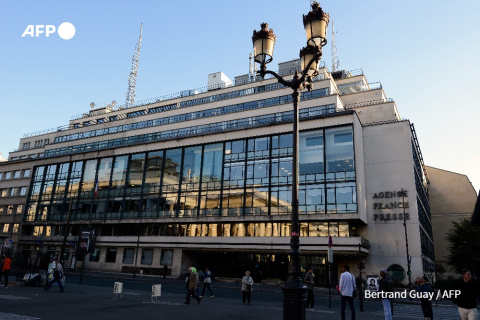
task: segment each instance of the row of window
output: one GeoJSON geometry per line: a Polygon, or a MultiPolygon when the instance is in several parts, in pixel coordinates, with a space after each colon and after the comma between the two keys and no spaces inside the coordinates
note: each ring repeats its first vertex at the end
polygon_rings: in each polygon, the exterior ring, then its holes
{"type": "Polygon", "coordinates": [[[24,206],[22,205],[0,205],[0,215],[5,214],[19,214],[23,213],[23,210],[24,206]]]}
{"type": "Polygon", "coordinates": [[[1,224],[0,225],[0,232],[3,233],[10,233],[10,232],[14,233],[18,233],[19,231],[19,224],[15,224],[3,223],[1,224]],[[13,230],[10,229],[13,228],[13,230]]]}
{"type": "MultiPolygon", "coordinates": [[[[118,237],[129,236],[171,236],[194,237],[290,237],[291,233],[291,223],[279,222],[259,223],[196,223],[174,224],[110,224],[94,225],[99,236],[114,236],[118,237]]],[[[344,237],[357,236],[354,231],[354,227],[350,228],[349,222],[321,221],[323,222],[300,222],[300,236],[305,237],[327,237],[330,235],[333,237],[344,237]]],[[[64,226],[52,225],[54,226],[31,226],[25,225],[22,229],[22,235],[31,236],[42,236],[46,237],[59,236],[63,236],[64,226]]],[[[69,230],[69,236],[78,235],[80,226],[71,226],[69,230]]]]}
{"type": "MultiPolygon", "coordinates": [[[[163,125],[188,121],[202,118],[206,118],[257,109],[283,104],[292,103],[291,94],[283,96],[237,104],[194,112],[167,117],[144,121],[123,125],[82,132],[61,136],[55,138],[55,143],[70,141],[121,132],[163,125]]],[[[312,99],[328,95],[328,88],[324,88],[308,92],[302,93],[301,98],[303,100],[312,99]]],[[[127,117],[135,117],[146,113],[142,110],[127,114],[127,117]]],[[[327,106],[333,109],[333,113],[335,110],[335,106],[327,106]]]]}
{"type": "MultiPolygon", "coordinates": [[[[279,83],[272,83],[274,84],[263,85],[255,87],[219,94],[191,100],[181,102],[179,105],[182,108],[224,100],[260,93],[279,89],[285,87],[279,83]]],[[[126,114],[126,118],[131,118],[144,115],[172,110],[179,108],[177,103],[168,105],[151,108],[147,110],[141,110],[132,112],[126,114]]],[[[85,127],[95,123],[97,124],[104,123],[106,119],[104,118],[95,119],[95,122],[91,121],[86,121],[81,124],[85,127]]],[[[116,121],[125,118],[125,115],[115,115],[108,118],[109,122],[116,121]]],[[[80,128],[80,123],[74,123],[74,128],[80,128]]],[[[313,81],[317,81],[324,77],[316,77],[313,81]]],[[[185,93],[180,96],[174,98],[184,97],[185,93]]],[[[191,94],[188,92],[187,96],[191,94]]],[[[191,93],[195,95],[195,92],[191,93]]]]}
{"type": "MultiPolygon", "coordinates": [[[[150,249],[142,248],[139,257],[139,261],[141,265],[153,265],[153,254],[155,249],[150,249]]],[[[173,265],[173,249],[161,249],[161,253],[160,258],[159,265],[173,265]]],[[[123,255],[122,264],[134,264],[135,258],[135,249],[131,248],[124,248],[123,255]]],[[[105,263],[116,263],[117,257],[117,248],[107,248],[105,256],[105,263]]],[[[100,249],[96,249],[94,254],[90,255],[90,261],[95,262],[100,262],[100,249]]]]}
{"type": "MultiPolygon", "coordinates": [[[[145,134],[122,138],[108,140],[47,150],[43,153],[46,157],[81,151],[88,151],[98,149],[117,147],[123,145],[127,145],[139,143],[145,143],[149,141],[177,139],[178,137],[187,136],[202,135],[210,133],[236,130],[240,128],[257,127],[260,125],[271,125],[277,123],[289,122],[293,120],[293,112],[291,111],[277,113],[220,122],[203,125],[157,132],[149,134],[145,134]]],[[[316,117],[335,112],[335,108],[330,105],[307,108],[299,110],[299,118],[302,119],[316,117]]],[[[131,124],[134,126],[139,124],[138,124],[131,124]]],[[[148,120],[145,125],[148,125],[148,120]]]]}
{"type": "MultiPolygon", "coordinates": [[[[34,141],[34,147],[32,148],[37,148],[42,147],[48,144],[50,140],[48,139],[40,139],[42,140],[38,140],[34,141]]],[[[31,143],[32,142],[26,142],[22,144],[22,148],[23,150],[28,149],[30,149],[31,143]]]]}
{"type": "Polygon", "coordinates": [[[0,197],[4,197],[21,196],[26,196],[27,187],[21,187],[15,188],[8,188],[0,189],[0,197]]]}
{"type": "MultiPolygon", "coordinates": [[[[278,215],[291,213],[291,196],[293,143],[291,134],[252,138],[195,146],[67,163],[36,167],[29,200],[28,219],[53,220],[62,219],[70,198],[76,199],[72,205],[78,218],[109,219],[145,217],[152,218],[165,217],[249,215],[278,215]],[[97,194],[94,196],[95,181],[99,182],[97,194]]],[[[299,137],[300,213],[353,213],[357,212],[353,134],[352,125],[301,132],[299,137]]]]}
{"type": "Polygon", "coordinates": [[[30,169],[26,169],[22,170],[18,170],[10,172],[0,172],[0,180],[6,180],[13,179],[26,178],[30,176],[30,169]]]}

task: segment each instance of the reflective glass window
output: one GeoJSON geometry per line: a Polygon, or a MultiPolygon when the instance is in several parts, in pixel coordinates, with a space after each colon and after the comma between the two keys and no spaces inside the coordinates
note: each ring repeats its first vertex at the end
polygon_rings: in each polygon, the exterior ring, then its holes
{"type": "Polygon", "coordinates": [[[354,171],[354,160],[353,137],[353,128],[350,126],[346,127],[332,128],[325,130],[326,149],[327,171],[328,173],[332,173],[350,171],[354,171]]]}

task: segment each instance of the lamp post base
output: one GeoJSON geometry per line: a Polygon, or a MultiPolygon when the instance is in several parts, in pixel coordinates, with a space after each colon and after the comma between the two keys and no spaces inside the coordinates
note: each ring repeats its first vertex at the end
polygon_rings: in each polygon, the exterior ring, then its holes
{"type": "Polygon", "coordinates": [[[286,283],[286,285],[282,287],[283,299],[283,320],[305,320],[305,307],[307,288],[303,283],[297,284],[293,284],[286,283]]]}

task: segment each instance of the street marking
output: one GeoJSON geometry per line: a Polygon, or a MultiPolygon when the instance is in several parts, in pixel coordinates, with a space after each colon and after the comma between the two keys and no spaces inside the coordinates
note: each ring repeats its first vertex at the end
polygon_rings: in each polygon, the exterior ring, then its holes
{"type": "Polygon", "coordinates": [[[0,299],[13,300],[21,300],[30,299],[32,298],[18,296],[8,295],[0,295],[0,299]]]}
{"type": "MultiPolygon", "coordinates": [[[[319,309],[311,310],[312,309],[307,310],[307,309],[305,311],[318,313],[322,313],[333,314],[338,312],[335,311],[323,310],[319,309]]],[[[269,307],[272,309],[283,310],[283,308],[275,307],[269,307]]]]}
{"type": "MultiPolygon", "coordinates": [[[[400,305],[396,304],[398,305],[394,305],[394,313],[393,318],[397,317],[417,319],[423,319],[423,314],[421,310],[421,305],[400,305]]],[[[435,319],[440,320],[449,320],[458,318],[458,313],[457,309],[453,308],[437,308],[437,306],[433,306],[433,312],[435,319]]],[[[377,315],[384,315],[383,311],[376,311],[370,313],[377,315]]]]}
{"type": "Polygon", "coordinates": [[[12,314],[0,312],[0,318],[4,320],[40,320],[41,318],[25,316],[21,315],[12,314]]]}
{"type": "Polygon", "coordinates": [[[166,302],[160,301],[152,303],[154,302],[145,302],[145,301],[142,303],[147,304],[153,304],[170,305],[183,305],[183,303],[173,302],[168,302],[164,301],[166,302]]]}
{"type": "Polygon", "coordinates": [[[140,293],[132,292],[124,292],[121,294],[126,295],[140,295],[140,293]]]}

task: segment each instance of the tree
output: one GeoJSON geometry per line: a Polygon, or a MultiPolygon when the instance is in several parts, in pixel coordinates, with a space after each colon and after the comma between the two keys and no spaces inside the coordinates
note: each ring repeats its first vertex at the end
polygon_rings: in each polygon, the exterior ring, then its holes
{"type": "Polygon", "coordinates": [[[458,273],[463,269],[467,269],[478,276],[480,276],[480,227],[472,226],[470,220],[466,218],[462,218],[457,222],[453,222],[453,226],[447,234],[448,249],[450,253],[447,257],[448,264],[458,273]]]}

